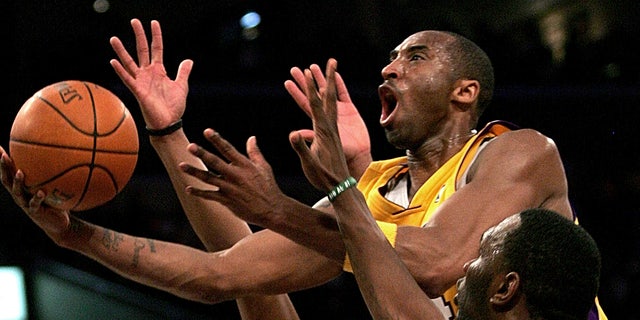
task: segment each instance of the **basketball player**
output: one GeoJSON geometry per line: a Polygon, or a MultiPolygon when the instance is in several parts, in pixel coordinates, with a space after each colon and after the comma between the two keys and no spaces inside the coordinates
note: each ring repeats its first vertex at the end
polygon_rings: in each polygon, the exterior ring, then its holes
{"type": "MultiPolygon", "coordinates": [[[[551,140],[534,130],[513,130],[505,123],[492,123],[475,132],[478,119],[492,97],[493,75],[490,62],[482,50],[466,39],[454,34],[426,30],[412,35],[392,51],[391,62],[382,71],[384,83],[379,89],[382,105],[381,123],[391,144],[407,152],[408,156],[372,163],[367,131],[348,95],[345,84],[337,74],[339,127],[351,176],[359,180],[358,187],[365,195],[373,216],[423,290],[432,298],[445,318],[453,318],[457,309],[453,301],[456,280],[463,275],[462,264],[477,256],[482,233],[511,214],[534,206],[556,211],[567,219],[572,219],[563,167],[557,149],[551,140]]],[[[266,161],[258,153],[255,137],[247,142],[249,159],[228,146],[221,151],[229,163],[193,144],[187,149],[201,161],[180,151],[186,141],[179,121],[186,107],[187,81],[193,62],[189,59],[181,63],[174,81],[168,77],[162,61],[163,46],[159,23],[151,23],[152,41],[149,47],[140,22],[133,21],[136,36],[138,64],[115,37],[111,42],[120,60],[111,60],[115,70],[139,101],[147,127],[151,129],[153,144],[163,161],[182,162],[181,171],[168,164],[169,173],[178,192],[186,190],[197,197],[210,200],[211,211],[195,218],[194,229],[214,235],[210,228],[233,220],[229,214],[268,229],[248,235],[223,252],[209,253],[170,243],[137,238],[99,227],[61,211],[42,206],[43,192],[31,196],[22,192],[23,176],[6,154],[2,154],[2,181],[20,207],[60,246],[83,253],[126,277],[189,299],[210,303],[260,294],[279,294],[316,286],[332,279],[344,270],[351,270],[335,216],[330,206],[322,203],[312,208],[285,196],[278,187],[266,161]],[[141,243],[154,243],[139,251],[135,246],[141,243]],[[208,184],[192,183],[193,176],[208,184]]],[[[295,83],[287,82],[286,88],[304,110],[308,110],[308,99],[300,88],[306,87],[301,69],[292,69],[295,83]]],[[[310,149],[320,157],[323,153],[323,135],[304,131],[299,134],[313,141],[310,149]]],[[[216,145],[222,139],[212,130],[205,130],[205,136],[216,145]]],[[[309,72],[319,73],[315,81],[323,88],[322,73],[316,65],[309,72]]]]}
{"type": "MultiPolygon", "coordinates": [[[[457,282],[458,294],[454,297],[459,306],[458,319],[587,319],[598,289],[601,263],[598,249],[594,241],[584,229],[555,212],[544,209],[527,209],[504,220],[484,233],[480,242],[479,256],[463,265],[465,276],[457,282]]],[[[424,293],[376,223],[361,192],[352,184],[344,182],[352,181],[343,153],[336,122],[335,75],[335,60],[328,63],[327,85],[322,100],[314,85],[307,88],[307,95],[311,94],[310,99],[315,132],[323,137],[325,153],[320,157],[310,151],[304,139],[294,133],[292,137],[292,145],[300,157],[306,176],[318,188],[328,192],[355,276],[366,303],[374,319],[436,319],[442,315],[437,307],[424,293]]],[[[316,83],[309,72],[306,79],[306,83],[316,83]]]]}

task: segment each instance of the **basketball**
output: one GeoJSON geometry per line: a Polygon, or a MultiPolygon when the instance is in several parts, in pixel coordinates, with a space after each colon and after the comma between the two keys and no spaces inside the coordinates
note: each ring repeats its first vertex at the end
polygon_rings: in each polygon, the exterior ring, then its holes
{"type": "Polygon", "coordinates": [[[60,209],[78,211],[87,210],[101,205],[113,199],[125,186],[132,176],[138,157],[139,144],[137,128],[129,111],[118,97],[110,91],[93,83],[85,81],[70,80],[52,84],[41,89],[25,102],[15,117],[10,133],[9,152],[17,167],[24,172],[26,190],[33,194],[41,188],[47,195],[44,201],[47,205],[60,209]]]}

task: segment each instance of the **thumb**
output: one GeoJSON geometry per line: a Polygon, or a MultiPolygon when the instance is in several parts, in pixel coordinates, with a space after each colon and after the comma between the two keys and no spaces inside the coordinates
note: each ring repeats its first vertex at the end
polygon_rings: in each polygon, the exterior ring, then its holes
{"type": "Polygon", "coordinates": [[[294,131],[294,132],[299,134],[304,140],[305,141],[309,143],[313,142],[315,138],[315,133],[313,130],[309,129],[300,129],[302,130],[294,131]]]}
{"type": "Polygon", "coordinates": [[[302,132],[306,130],[300,130],[298,131],[294,131],[289,134],[289,140],[291,145],[294,150],[298,155],[303,165],[306,163],[313,163],[313,157],[309,148],[306,141],[304,132],[302,132]]]}
{"type": "Polygon", "coordinates": [[[261,152],[257,144],[257,138],[254,136],[252,136],[247,139],[246,146],[247,154],[250,160],[257,166],[262,169],[271,170],[271,168],[269,164],[261,152]]]}
{"type": "Polygon", "coordinates": [[[187,59],[183,61],[179,65],[175,81],[182,84],[186,85],[188,81],[189,76],[193,67],[193,60],[189,59],[187,59]]]}

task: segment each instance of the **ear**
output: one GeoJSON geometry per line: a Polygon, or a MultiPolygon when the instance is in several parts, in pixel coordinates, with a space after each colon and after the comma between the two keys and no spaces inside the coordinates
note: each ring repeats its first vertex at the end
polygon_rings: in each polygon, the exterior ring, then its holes
{"type": "Polygon", "coordinates": [[[518,272],[510,272],[503,277],[503,282],[499,284],[497,291],[492,294],[489,301],[495,308],[499,309],[510,308],[517,303],[517,299],[520,290],[521,282],[518,272]]]}
{"type": "Polygon", "coordinates": [[[456,81],[454,89],[451,96],[452,101],[457,102],[456,104],[462,108],[466,109],[474,105],[478,98],[480,90],[480,83],[476,80],[463,79],[456,81]]]}

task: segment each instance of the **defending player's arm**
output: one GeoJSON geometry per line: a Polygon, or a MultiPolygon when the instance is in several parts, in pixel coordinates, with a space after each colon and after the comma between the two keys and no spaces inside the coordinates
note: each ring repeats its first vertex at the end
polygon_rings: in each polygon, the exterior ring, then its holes
{"type": "Polygon", "coordinates": [[[371,314],[374,319],[430,319],[441,318],[442,314],[421,288],[416,281],[378,226],[370,213],[363,196],[355,187],[341,194],[336,200],[333,205],[336,210],[341,231],[345,245],[349,255],[354,274],[364,299],[371,314]],[[411,303],[402,303],[410,299],[411,303]]]}
{"type": "MultiPolygon", "coordinates": [[[[188,88],[188,79],[193,63],[190,59],[180,64],[175,81],[167,76],[163,63],[163,44],[160,26],[156,20],[151,22],[152,41],[150,47],[140,20],[132,19],[131,24],[135,34],[138,63],[132,58],[117,37],[113,37],[110,42],[119,59],[110,61],[114,70],[135,96],[140,105],[146,127],[155,130],[163,129],[181,119],[185,111],[188,88]]],[[[224,250],[252,232],[247,224],[231,214],[227,208],[216,203],[191,197],[186,200],[184,190],[186,185],[199,182],[178,170],[177,165],[181,160],[203,168],[202,162],[185,151],[189,141],[180,127],[179,129],[166,135],[150,137],[152,145],[165,166],[177,195],[189,221],[196,233],[209,251],[224,250]]],[[[250,297],[236,301],[243,319],[262,319],[266,318],[297,319],[298,317],[287,295],[280,296],[250,297]]]]}

